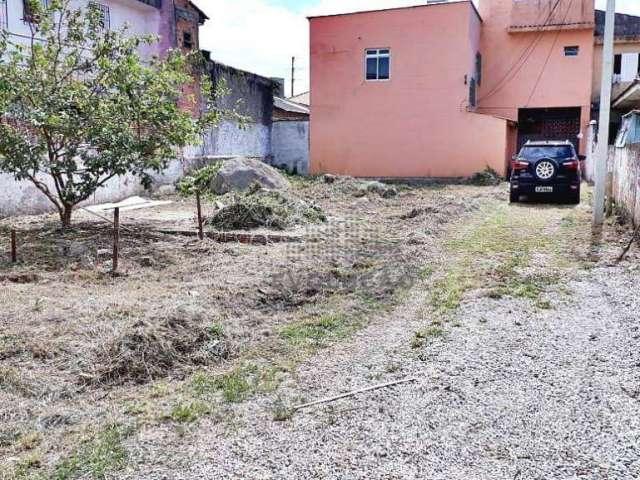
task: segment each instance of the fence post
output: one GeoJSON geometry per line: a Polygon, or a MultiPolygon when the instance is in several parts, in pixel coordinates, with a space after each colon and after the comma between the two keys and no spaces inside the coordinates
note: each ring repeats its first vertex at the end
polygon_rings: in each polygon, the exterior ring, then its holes
{"type": "Polygon", "coordinates": [[[118,207],[114,208],[113,233],[113,246],[112,269],[112,273],[115,274],[118,268],[119,252],[119,241],[120,219],[120,211],[118,207]]]}
{"type": "Polygon", "coordinates": [[[202,212],[201,205],[201,198],[200,193],[198,190],[196,193],[197,210],[198,232],[199,239],[202,241],[204,239],[203,224],[202,212]]]}
{"type": "Polygon", "coordinates": [[[17,234],[15,229],[11,229],[11,262],[13,263],[17,263],[17,234]]]}

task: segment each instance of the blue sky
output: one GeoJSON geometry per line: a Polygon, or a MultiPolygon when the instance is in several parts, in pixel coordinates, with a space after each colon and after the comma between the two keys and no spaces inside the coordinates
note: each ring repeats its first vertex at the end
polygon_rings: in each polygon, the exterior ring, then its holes
{"type": "MultiPolygon", "coordinates": [[[[297,63],[296,94],[308,90],[309,78],[308,59],[309,55],[308,26],[306,16],[313,15],[423,4],[427,0],[194,0],[212,19],[202,28],[201,47],[212,52],[213,58],[229,65],[270,77],[284,77],[287,81],[287,96],[290,92],[290,83],[291,57],[295,55],[297,63]]],[[[640,15],[640,0],[617,0],[617,11],[640,15]]],[[[603,9],[606,0],[596,0],[596,6],[603,9]]]]}

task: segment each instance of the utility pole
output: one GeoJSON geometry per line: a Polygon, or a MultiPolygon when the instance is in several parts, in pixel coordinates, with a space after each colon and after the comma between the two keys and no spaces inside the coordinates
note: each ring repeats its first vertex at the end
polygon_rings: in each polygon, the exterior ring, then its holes
{"type": "Polygon", "coordinates": [[[291,77],[291,97],[292,97],[296,94],[294,93],[295,79],[295,57],[296,56],[292,57],[291,77]]]}
{"type": "Polygon", "coordinates": [[[596,162],[593,214],[593,227],[599,227],[603,226],[604,218],[605,196],[608,165],[608,154],[610,113],[613,77],[613,68],[614,54],[613,50],[615,21],[615,0],[607,0],[607,4],[603,54],[603,63],[598,140],[595,158],[596,162]]]}

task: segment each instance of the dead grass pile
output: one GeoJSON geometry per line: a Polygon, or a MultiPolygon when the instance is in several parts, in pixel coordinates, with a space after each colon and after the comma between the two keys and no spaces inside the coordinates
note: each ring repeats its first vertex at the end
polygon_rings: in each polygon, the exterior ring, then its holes
{"type": "Polygon", "coordinates": [[[119,335],[109,340],[97,350],[93,364],[93,371],[84,377],[95,383],[118,385],[130,383],[140,384],[164,377],[177,368],[198,365],[207,365],[231,356],[235,349],[219,324],[209,324],[200,317],[178,312],[165,318],[138,321],[127,328],[119,335]]]}
{"type": "Polygon", "coordinates": [[[249,230],[263,227],[281,230],[297,225],[312,223],[320,223],[326,221],[326,216],[321,208],[305,201],[288,192],[257,188],[253,188],[246,195],[237,194],[232,196],[232,203],[224,207],[206,222],[219,230],[249,230]]]}

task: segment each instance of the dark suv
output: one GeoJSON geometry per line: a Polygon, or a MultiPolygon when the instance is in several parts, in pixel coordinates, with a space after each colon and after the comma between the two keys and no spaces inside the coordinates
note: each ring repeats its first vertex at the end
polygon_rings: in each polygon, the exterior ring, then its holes
{"type": "Polygon", "coordinates": [[[521,196],[534,196],[546,198],[561,198],[571,203],[578,204],[580,200],[580,188],[582,177],[581,161],[584,157],[577,155],[574,146],[568,141],[561,142],[545,141],[530,141],[525,144],[518,155],[513,157],[511,179],[510,202],[518,202],[521,196]]]}

